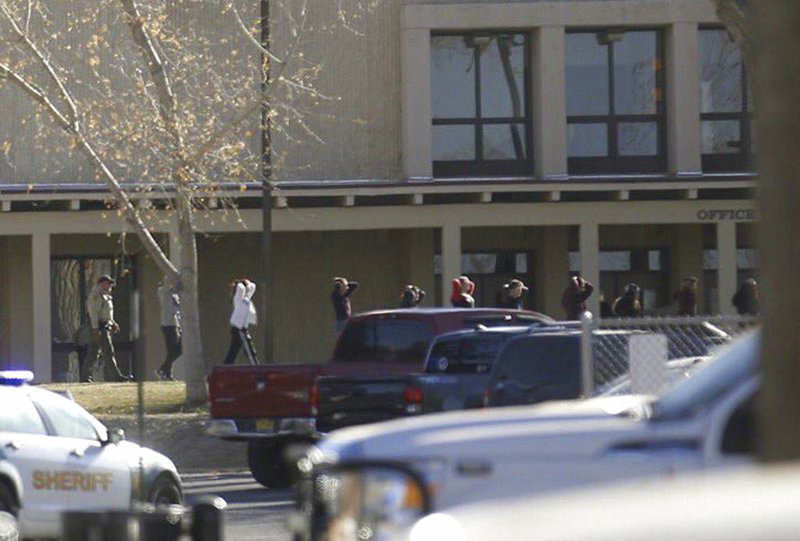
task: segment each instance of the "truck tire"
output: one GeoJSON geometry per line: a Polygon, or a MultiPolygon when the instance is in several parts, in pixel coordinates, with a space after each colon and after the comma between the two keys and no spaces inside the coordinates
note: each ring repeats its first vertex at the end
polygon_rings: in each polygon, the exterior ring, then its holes
{"type": "Polygon", "coordinates": [[[267,488],[286,488],[290,486],[292,481],[292,477],[290,470],[283,456],[284,445],[272,442],[268,443],[256,441],[252,441],[248,443],[248,463],[251,473],[256,481],[267,488]]]}

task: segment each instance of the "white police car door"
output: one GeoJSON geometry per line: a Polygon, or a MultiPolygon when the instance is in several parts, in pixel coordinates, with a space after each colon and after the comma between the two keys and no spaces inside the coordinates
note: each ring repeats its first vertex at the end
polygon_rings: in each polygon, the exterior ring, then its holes
{"type": "Polygon", "coordinates": [[[73,402],[53,393],[43,391],[30,394],[43,415],[53,435],[49,437],[51,450],[58,456],[48,471],[41,467],[32,472],[33,489],[44,499],[53,499],[60,511],[73,509],[86,510],[129,509],[131,500],[131,471],[138,466],[136,455],[131,457],[119,445],[102,442],[98,429],[102,427],[82,408],[73,402]]]}
{"type": "Polygon", "coordinates": [[[51,536],[57,533],[59,525],[59,516],[55,498],[50,494],[39,493],[33,486],[34,471],[55,469],[60,462],[59,454],[50,444],[51,437],[47,433],[47,428],[33,404],[21,389],[0,387],[0,448],[9,462],[18,471],[23,483],[23,492],[20,522],[24,536],[51,536]]]}

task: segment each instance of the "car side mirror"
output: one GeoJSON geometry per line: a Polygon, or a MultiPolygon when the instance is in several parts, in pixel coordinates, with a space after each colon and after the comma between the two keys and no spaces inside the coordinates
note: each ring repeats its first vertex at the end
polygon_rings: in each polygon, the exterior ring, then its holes
{"type": "Polygon", "coordinates": [[[432,509],[432,497],[422,477],[406,465],[399,463],[367,462],[354,462],[321,467],[313,473],[312,496],[315,519],[312,523],[312,539],[320,539],[356,541],[364,538],[364,532],[371,532],[369,539],[391,538],[410,527],[420,518],[430,513],[432,509]]]}
{"type": "Polygon", "coordinates": [[[108,430],[108,436],[107,443],[114,444],[118,444],[126,439],[125,433],[123,429],[119,428],[115,428],[108,430]]]}

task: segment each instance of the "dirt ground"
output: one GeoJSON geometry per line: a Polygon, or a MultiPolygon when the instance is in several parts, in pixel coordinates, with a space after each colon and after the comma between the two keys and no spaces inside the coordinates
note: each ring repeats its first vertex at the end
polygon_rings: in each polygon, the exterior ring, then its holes
{"type": "MultiPolygon", "coordinates": [[[[144,445],[162,453],[171,458],[181,473],[202,470],[207,471],[247,469],[246,444],[241,442],[231,442],[208,436],[204,432],[204,423],[209,418],[206,414],[192,413],[179,413],[175,414],[148,414],[145,418],[144,445]]],[[[96,416],[109,428],[123,428],[128,440],[142,444],[136,416],[132,415],[120,416],[101,416],[96,416]]]]}

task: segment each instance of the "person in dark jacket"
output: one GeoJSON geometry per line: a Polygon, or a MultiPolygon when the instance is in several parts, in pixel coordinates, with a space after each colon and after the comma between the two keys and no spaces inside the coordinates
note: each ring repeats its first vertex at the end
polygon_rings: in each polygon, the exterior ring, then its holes
{"type": "Polygon", "coordinates": [[[578,276],[574,276],[569,278],[569,283],[562,294],[561,303],[564,310],[567,320],[579,320],[582,314],[587,311],[586,300],[590,297],[594,290],[594,286],[589,282],[578,276]]]}
{"type": "Polygon", "coordinates": [[[739,315],[748,316],[758,316],[760,309],[758,294],[758,286],[755,279],[749,278],[743,283],[732,298],[732,303],[736,309],[739,315]]]}
{"type": "Polygon", "coordinates": [[[352,313],[351,301],[350,297],[355,290],[359,287],[359,283],[354,281],[349,281],[343,277],[334,277],[333,282],[333,290],[331,294],[331,299],[335,315],[335,328],[337,333],[341,332],[352,313]]]}
{"type": "Polygon", "coordinates": [[[425,297],[426,292],[417,286],[408,283],[404,288],[400,296],[400,308],[411,308],[415,307],[421,303],[425,297]]]}
{"type": "Polygon", "coordinates": [[[614,301],[612,308],[615,316],[620,317],[637,317],[641,316],[642,309],[640,299],[640,289],[638,285],[634,283],[630,283],[625,286],[623,294],[614,301]]]}
{"type": "Polygon", "coordinates": [[[451,283],[452,287],[451,302],[454,307],[458,307],[471,308],[475,306],[475,301],[473,295],[475,291],[475,284],[466,276],[461,275],[459,278],[453,279],[451,283]]]}
{"type": "Polygon", "coordinates": [[[515,309],[520,310],[524,308],[524,302],[523,295],[528,289],[522,281],[515,278],[504,284],[501,289],[500,298],[498,305],[500,308],[515,309]]]}
{"type": "Polygon", "coordinates": [[[677,303],[677,315],[686,316],[692,316],[697,315],[697,286],[698,280],[694,277],[687,277],[683,279],[682,285],[680,290],[674,294],[673,298],[677,303]]]}

